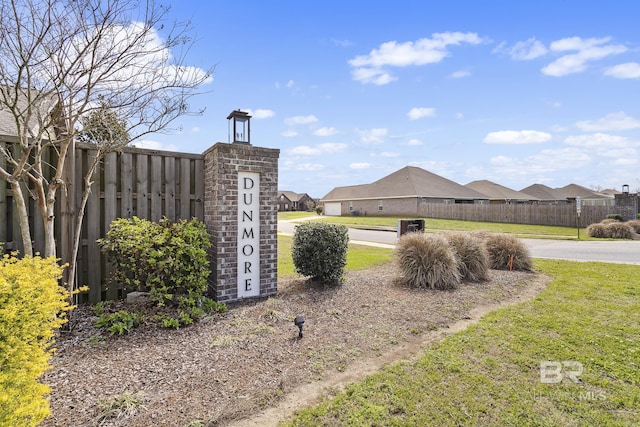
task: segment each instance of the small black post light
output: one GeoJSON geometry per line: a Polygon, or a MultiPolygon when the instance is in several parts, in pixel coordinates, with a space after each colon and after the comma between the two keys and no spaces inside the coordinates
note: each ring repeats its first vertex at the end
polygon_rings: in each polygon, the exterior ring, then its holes
{"type": "Polygon", "coordinates": [[[294,320],[294,324],[299,328],[299,333],[298,337],[301,338],[303,337],[303,325],[305,321],[303,316],[296,316],[294,320]]]}
{"type": "Polygon", "coordinates": [[[629,185],[625,184],[622,187],[622,192],[624,195],[628,195],[629,193],[629,185]]]}
{"type": "Polygon", "coordinates": [[[251,116],[246,112],[239,110],[233,110],[226,119],[229,121],[229,142],[246,144],[250,144],[250,120],[251,116]]]}

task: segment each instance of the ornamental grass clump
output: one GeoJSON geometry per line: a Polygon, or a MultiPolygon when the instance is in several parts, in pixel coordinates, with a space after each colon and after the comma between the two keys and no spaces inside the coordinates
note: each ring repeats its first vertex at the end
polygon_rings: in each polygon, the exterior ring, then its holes
{"type": "Polygon", "coordinates": [[[444,236],[435,234],[430,235],[416,232],[406,234],[399,239],[394,251],[397,265],[404,281],[411,287],[446,290],[455,288],[460,282],[459,264],[454,250],[444,236]]]}
{"type": "Polygon", "coordinates": [[[489,256],[491,269],[504,270],[513,270],[530,271],[532,268],[532,260],[529,251],[519,238],[506,234],[493,233],[488,235],[484,241],[485,247],[489,256]]]}
{"type": "Polygon", "coordinates": [[[606,237],[612,238],[623,239],[632,239],[635,233],[632,227],[628,223],[624,222],[613,222],[605,225],[606,237]]]}
{"type": "Polygon", "coordinates": [[[586,230],[588,236],[594,238],[606,238],[607,236],[606,224],[602,223],[593,223],[588,226],[586,230]]]}
{"type": "Polygon", "coordinates": [[[633,230],[636,234],[640,234],[640,220],[631,220],[626,223],[633,229],[633,230]]]}
{"type": "Polygon", "coordinates": [[[477,282],[487,280],[489,271],[489,258],[485,247],[480,239],[468,233],[456,232],[451,232],[444,235],[451,247],[454,249],[458,264],[459,271],[462,279],[468,281],[477,282]]]}
{"type": "Polygon", "coordinates": [[[296,227],[292,243],[292,259],[297,273],[311,278],[325,284],[338,284],[342,282],[345,268],[348,248],[348,228],[343,225],[315,222],[306,222],[300,224],[296,227]]]}

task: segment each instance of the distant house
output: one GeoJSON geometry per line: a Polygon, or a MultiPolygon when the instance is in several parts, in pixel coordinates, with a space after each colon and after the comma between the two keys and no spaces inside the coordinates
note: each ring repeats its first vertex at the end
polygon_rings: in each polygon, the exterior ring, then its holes
{"type": "Polygon", "coordinates": [[[615,199],[614,195],[597,192],[576,184],[569,184],[560,188],[556,188],[557,192],[567,199],[570,203],[574,204],[577,197],[581,197],[581,205],[600,206],[615,206],[615,199]]]}
{"type": "Polygon", "coordinates": [[[321,199],[325,215],[417,215],[420,205],[426,203],[455,204],[488,204],[488,196],[418,167],[407,166],[370,184],[340,187],[336,187],[321,199]]]}
{"type": "Polygon", "coordinates": [[[291,191],[278,191],[278,211],[306,211],[314,208],[316,204],[315,200],[306,193],[299,194],[291,191]]]}
{"type": "Polygon", "coordinates": [[[522,193],[528,194],[538,199],[537,203],[542,204],[569,204],[569,201],[560,193],[558,191],[543,184],[534,184],[520,190],[521,194],[522,193]]]}
{"type": "Polygon", "coordinates": [[[476,180],[465,185],[465,186],[485,195],[488,196],[490,204],[529,204],[539,202],[538,198],[528,194],[514,190],[509,188],[487,180],[476,180]]]}

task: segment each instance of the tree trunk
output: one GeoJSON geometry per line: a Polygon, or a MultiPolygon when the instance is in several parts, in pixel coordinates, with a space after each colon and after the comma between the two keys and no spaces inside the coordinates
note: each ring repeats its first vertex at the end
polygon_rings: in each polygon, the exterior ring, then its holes
{"type": "Polygon", "coordinates": [[[24,257],[25,256],[33,257],[33,250],[29,225],[27,208],[25,199],[20,186],[20,182],[14,178],[9,180],[13,192],[13,196],[18,213],[18,217],[23,244],[24,257]]]}

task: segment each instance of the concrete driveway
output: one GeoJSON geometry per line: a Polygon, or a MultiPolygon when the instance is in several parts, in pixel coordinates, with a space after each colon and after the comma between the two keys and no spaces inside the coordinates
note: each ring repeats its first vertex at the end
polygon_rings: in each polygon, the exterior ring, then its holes
{"type": "MultiPolygon", "coordinates": [[[[539,239],[522,239],[534,258],[557,259],[576,261],[595,261],[634,264],[640,265],[640,241],[582,241],[539,239]]],[[[397,240],[396,232],[373,230],[349,229],[350,242],[359,244],[393,248],[397,240]]],[[[284,234],[293,235],[296,221],[278,221],[278,230],[284,234]]],[[[301,222],[309,220],[313,218],[304,218],[301,222]]]]}

